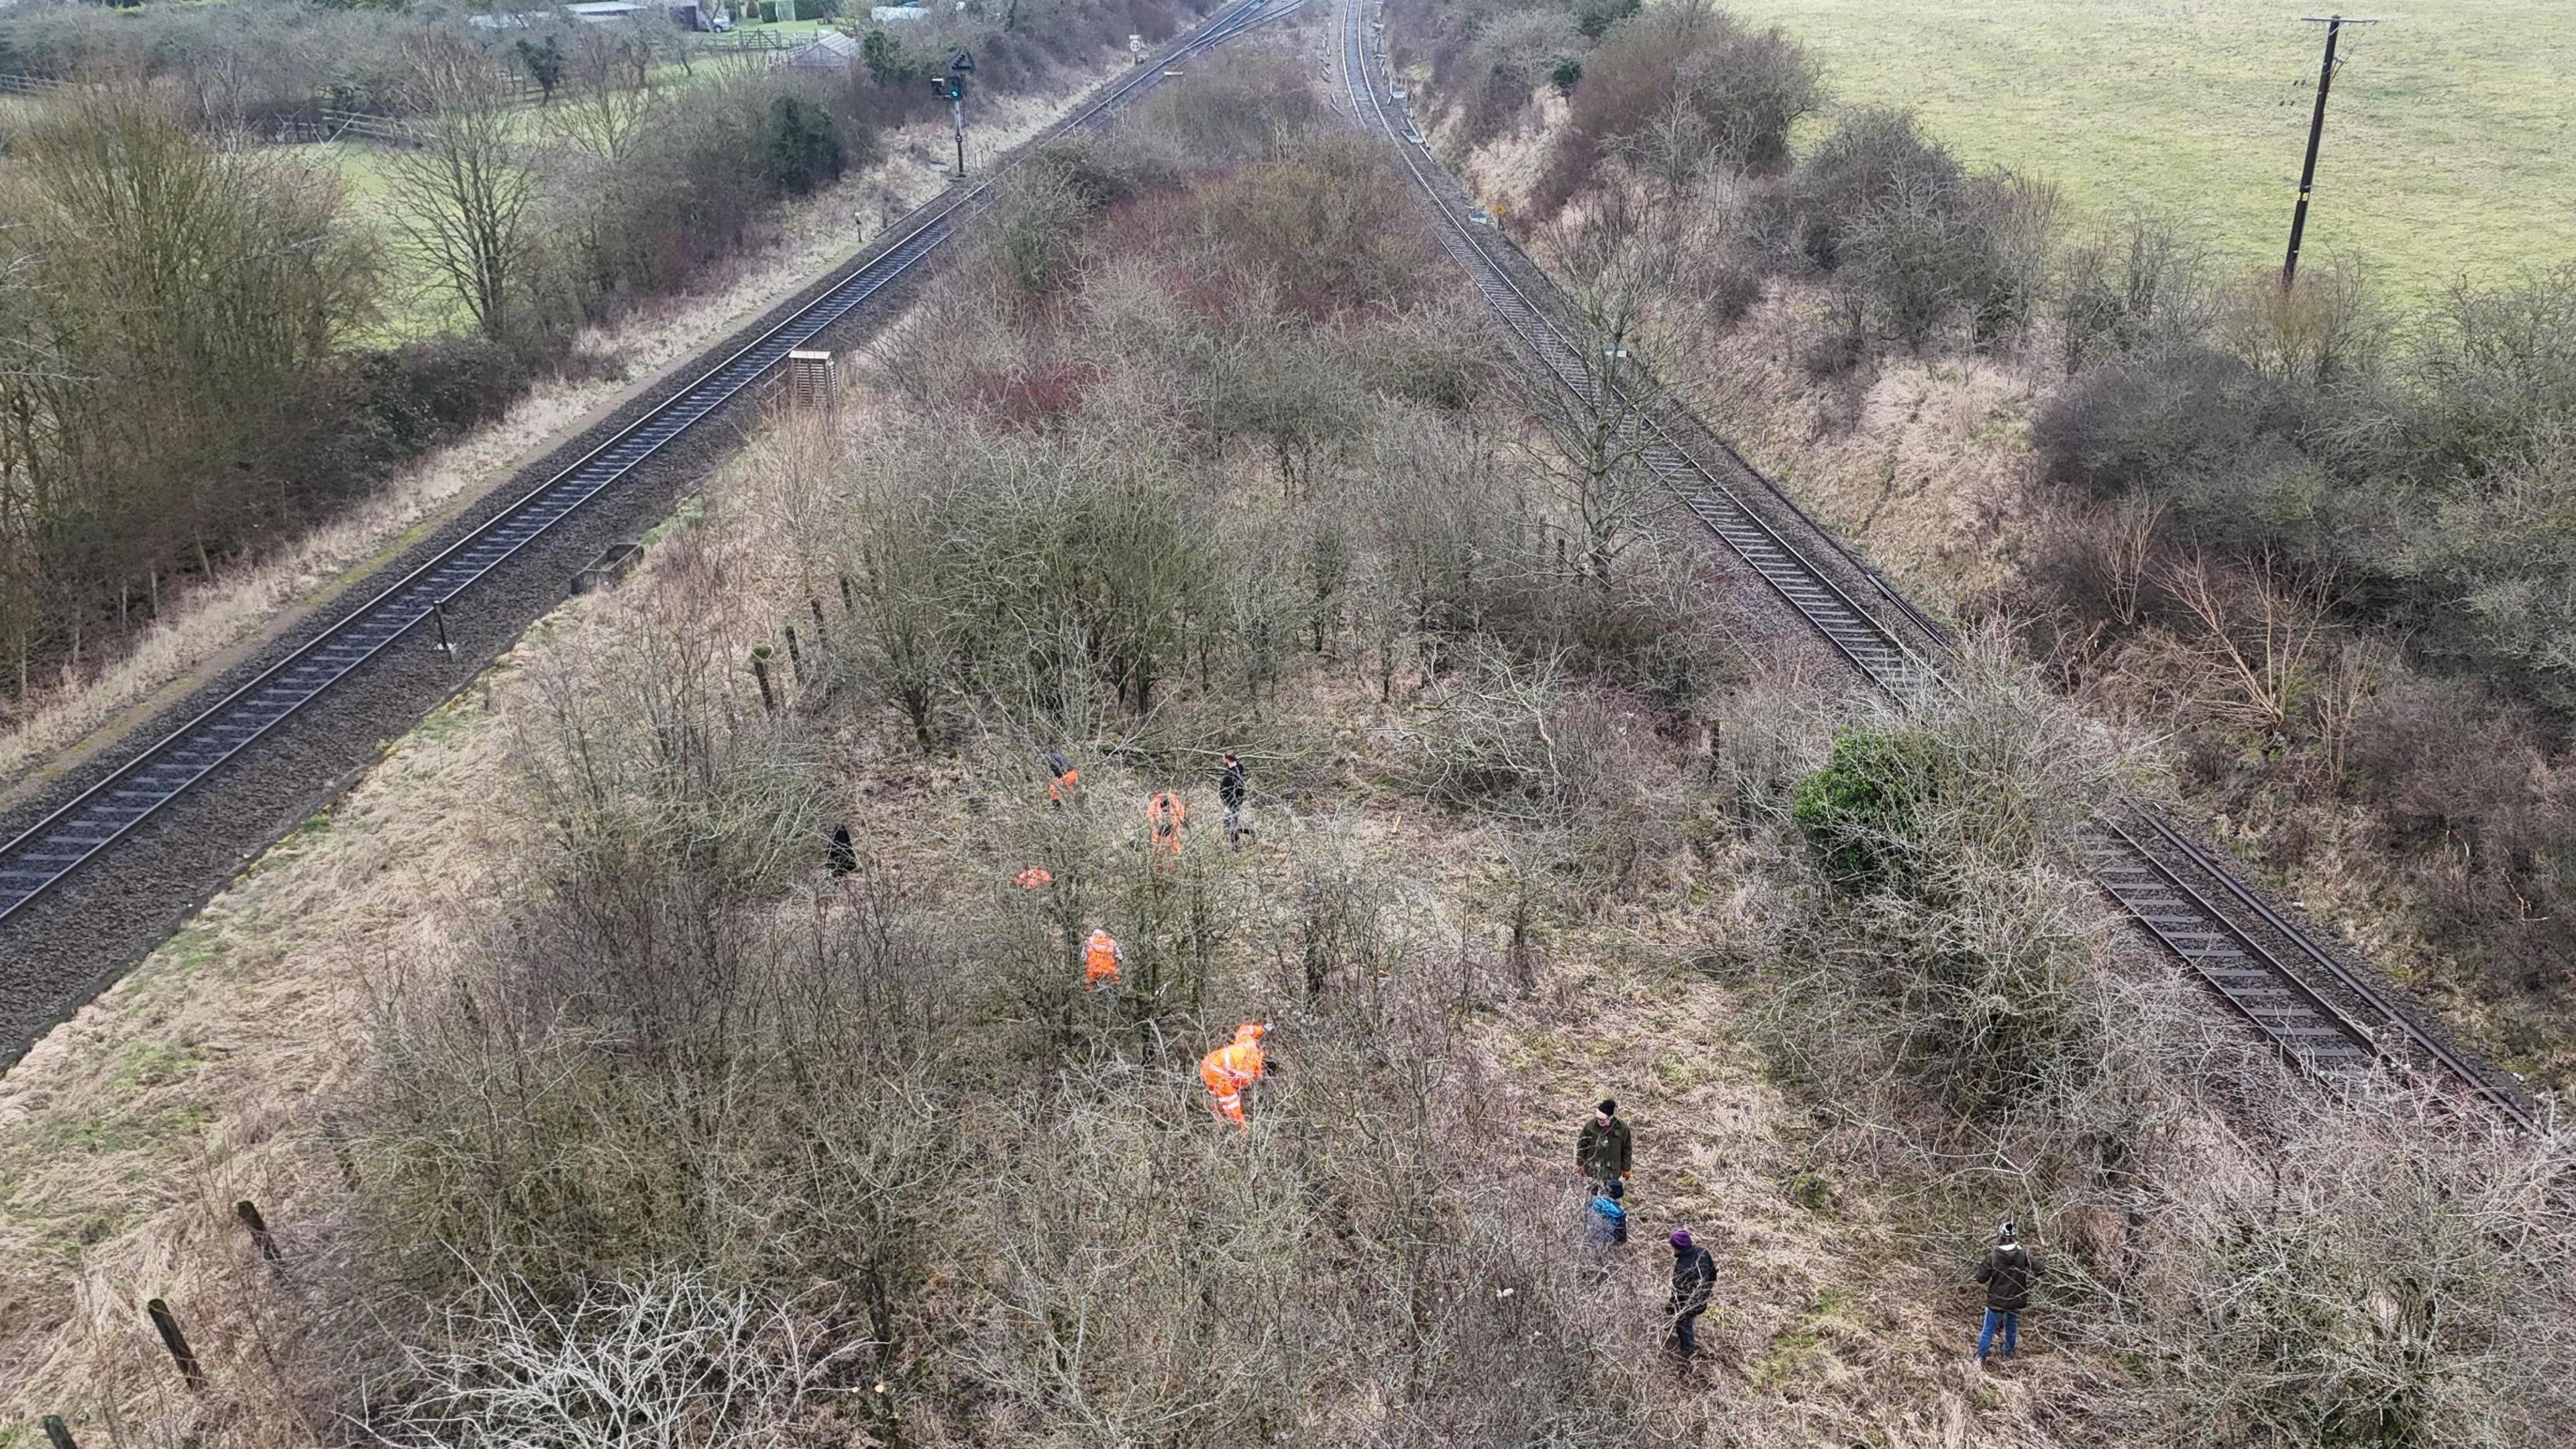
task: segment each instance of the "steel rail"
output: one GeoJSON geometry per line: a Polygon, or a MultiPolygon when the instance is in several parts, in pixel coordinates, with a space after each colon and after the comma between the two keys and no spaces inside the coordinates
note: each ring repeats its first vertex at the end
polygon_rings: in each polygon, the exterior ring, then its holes
{"type": "MultiPolygon", "coordinates": [[[[1930,673],[1916,652],[1857,602],[1684,446],[1655,417],[1612,384],[1611,391],[1652,436],[1641,461],[1694,515],[1715,532],[1777,593],[1821,632],[1846,661],[1891,695],[1908,698],[1930,673]]],[[[1593,402],[1590,374],[1542,308],[1519,287],[1506,268],[1485,253],[1474,223],[1461,217],[1405,142],[1419,131],[1394,127],[1368,71],[1356,4],[1346,13],[1344,43],[1345,80],[1356,107],[1376,117],[1377,128],[1397,142],[1397,154],[1443,222],[1438,232],[1444,248],[1466,268],[1473,283],[1557,380],[1588,405],[1593,402]]]]}
{"type": "MultiPolygon", "coordinates": [[[[2379,1034],[2356,1020],[2117,821],[2104,818],[2091,838],[2096,876],[2104,891],[2302,1069],[2321,1078],[2381,1059],[2412,1068],[2379,1034]]],[[[1940,674],[1870,610],[1863,609],[1651,415],[1639,410],[1659,446],[1646,452],[1647,466],[1746,563],[1872,683],[1902,702],[1940,674]]],[[[1440,240],[1519,340],[1564,387],[1590,402],[1589,373],[1545,313],[1486,250],[1473,220],[1463,218],[1416,157],[1418,126],[1395,126],[1381,97],[1392,75],[1371,81],[1362,0],[1342,0],[1344,77],[1357,121],[1385,134],[1438,217],[1440,240]]],[[[2223,893],[2399,1030],[2403,1037],[2517,1127],[2536,1131],[2537,1119],[2474,1063],[2441,1042],[2149,809],[2132,807],[2156,837],[2219,885],[2223,893]]],[[[1947,634],[1721,438],[1726,458],[1859,572],[1937,646],[1949,647],[1947,634]]]]}
{"type": "MultiPolygon", "coordinates": [[[[2088,845],[2094,854],[2096,875],[2108,893],[2228,1003],[2314,1074],[2366,1063],[2377,1048],[2374,1034],[2292,972],[2265,946],[2235,924],[2206,895],[2153,853],[2125,825],[2108,816],[2094,820],[2088,845]]],[[[2147,815],[2149,827],[2162,832],[2164,824],[2147,815]]],[[[2224,873],[2204,864],[2203,869],[2225,882],[2224,873]]]]}
{"type": "MultiPolygon", "coordinates": [[[[2417,1046],[2523,1130],[2537,1132],[2539,1120],[2517,1100],[2494,1085],[2481,1065],[2418,1026],[2411,1014],[2360,973],[2351,970],[2160,816],[2142,809],[2141,816],[2167,846],[2217,882],[2243,910],[2248,911],[2387,1022],[2395,1025],[2417,1046]]],[[[2297,973],[2281,962],[2283,975],[2296,979],[2297,973]]]]}
{"type": "MultiPolygon", "coordinates": [[[[705,370],[683,387],[422,564],[0,847],[0,921],[7,918],[130,835],[175,800],[428,620],[442,618],[445,606],[769,374],[794,351],[907,275],[954,234],[956,219],[1020,162],[1016,158],[993,174],[917,209],[877,244],[878,254],[820,296],[705,370]]],[[[1169,66],[1292,12],[1303,0],[1241,0],[1163,55],[1133,69],[1035,138],[1033,145],[1068,134],[1160,84],[1169,66]]]]}

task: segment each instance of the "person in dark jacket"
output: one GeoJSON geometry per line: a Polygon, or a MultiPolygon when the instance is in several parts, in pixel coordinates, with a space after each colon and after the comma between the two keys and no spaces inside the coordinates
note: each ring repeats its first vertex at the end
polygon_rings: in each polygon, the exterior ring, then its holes
{"type": "Polygon", "coordinates": [[[2002,1334],[2004,1358],[2011,1359],[2016,1354],[2018,1313],[2028,1305],[2031,1289],[2039,1273],[2032,1254],[2017,1242],[2014,1223],[2007,1221],[1999,1225],[1997,1242],[1984,1257],[1975,1273],[1976,1281],[1987,1287],[1987,1305],[1974,1357],[1983,1365],[1999,1328],[2002,1334]]]}
{"type": "Polygon", "coordinates": [[[1576,1147],[1578,1169],[1596,1184],[1626,1178],[1630,1171],[1632,1159],[1632,1141],[1629,1126],[1616,1116],[1617,1101],[1605,1099],[1597,1104],[1596,1113],[1579,1131],[1576,1147]]]}
{"type": "Polygon", "coordinates": [[[856,872],[858,864],[853,837],[847,824],[843,823],[836,826],[827,851],[827,868],[834,877],[846,877],[856,872]]]}
{"type": "Polygon", "coordinates": [[[1695,1244],[1688,1230],[1677,1230],[1668,1238],[1675,1254],[1668,1310],[1673,1319],[1670,1344],[1685,1360],[1696,1355],[1696,1319],[1706,1310],[1713,1294],[1715,1272],[1713,1259],[1708,1250],[1695,1244]]]}
{"type": "Polygon", "coordinates": [[[1219,792],[1224,811],[1224,827],[1229,845],[1239,844],[1241,838],[1255,834],[1245,807],[1248,791],[1245,771],[1238,757],[1231,751],[1223,755],[1219,792]]]}

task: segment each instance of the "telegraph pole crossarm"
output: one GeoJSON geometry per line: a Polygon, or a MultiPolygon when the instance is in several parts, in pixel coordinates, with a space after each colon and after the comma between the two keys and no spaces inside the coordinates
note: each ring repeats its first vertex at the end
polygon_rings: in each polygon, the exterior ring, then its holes
{"type": "Polygon", "coordinates": [[[2281,285],[2286,294],[2293,286],[2319,155],[2329,90],[2336,65],[2336,53],[2340,30],[2345,26],[2379,23],[2374,19],[2351,18],[2336,14],[2323,17],[2305,16],[2304,21],[2327,26],[2324,55],[2318,80],[2310,130],[2298,190],[2281,285]]]}

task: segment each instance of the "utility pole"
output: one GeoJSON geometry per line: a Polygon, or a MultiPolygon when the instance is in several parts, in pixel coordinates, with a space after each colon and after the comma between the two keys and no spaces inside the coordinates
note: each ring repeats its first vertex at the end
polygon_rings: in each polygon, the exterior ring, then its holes
{"type": "Polygon", "coordinates": [[[2307,22],[2327,25],[2326,39],[2308,139],[2281,282],[2285,294],[2293,285],[2312,191],[2331,81],[2336,67],[2336,52],[2340,29],[2347,25],[2374,24],[2377,20],[2348,18],[2336,14],[2325,17],[2301,17],[2307,22]]]}

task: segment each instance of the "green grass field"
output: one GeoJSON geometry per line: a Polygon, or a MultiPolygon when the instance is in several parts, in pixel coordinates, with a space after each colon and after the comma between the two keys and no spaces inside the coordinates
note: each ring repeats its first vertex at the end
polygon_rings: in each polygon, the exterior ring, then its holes
{"type": "MultiPolygon", "coordinates": [[[[1782,25],[1818,54],[1837,102],[1907,104],[1968,162],[2014,169],[2058,184],[2079,220],[2146,208],[2178,217],[2227,262],[2278,267],[2288,228],[2324,32],[2298,18],[2330,7],[2234,0],[1720,0],[1743,20],[1782,25]]],[[[2458,280],[2506,282],[2527,269],[2576,262],[2576,0],[2386,0],[2353,10],[2383,23],[2346,31],[2301,265],[2344,260],[2362,265],[2383,297],[2399,303],[2435,298],[2458,280]]]]}

